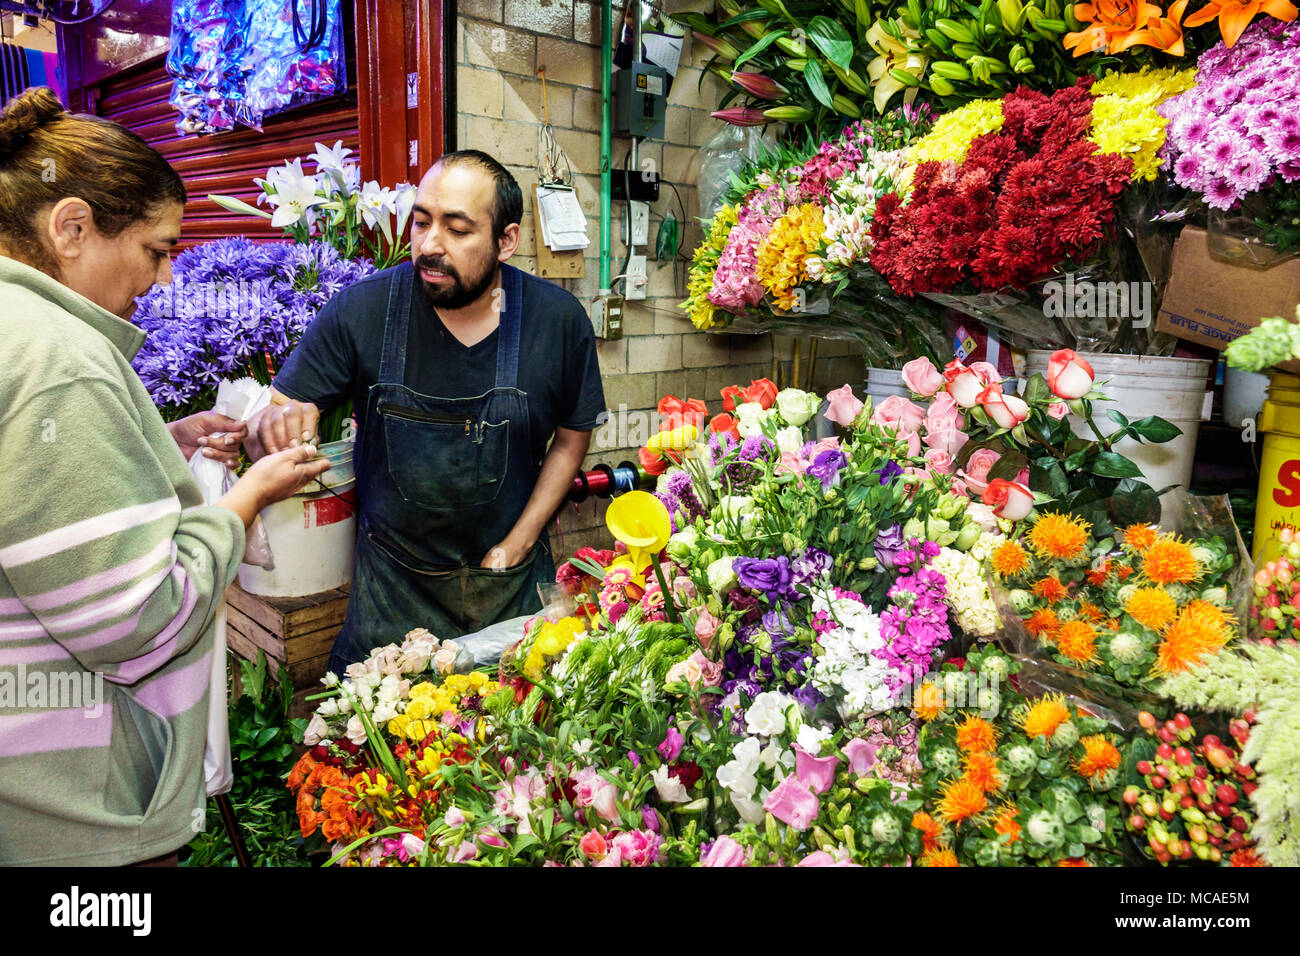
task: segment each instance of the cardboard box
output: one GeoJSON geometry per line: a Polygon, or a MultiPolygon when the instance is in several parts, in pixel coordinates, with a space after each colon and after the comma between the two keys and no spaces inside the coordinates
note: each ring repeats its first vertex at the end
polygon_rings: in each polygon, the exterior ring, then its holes
{"type": "Polygon", "coordinates": [[[1300,258],[1293,257],[1266,269],[1231,264],[1213,256],[1209,249],[1207,232],[1188,225],[1174,244],[1171,273],[1157,319],[1156,331],[1167,332],[1179,338],[1221,351],[1232,341],[1254,328],[1265,318],[1278,317],[1292,320],[1300,303],[1300,258]]]}

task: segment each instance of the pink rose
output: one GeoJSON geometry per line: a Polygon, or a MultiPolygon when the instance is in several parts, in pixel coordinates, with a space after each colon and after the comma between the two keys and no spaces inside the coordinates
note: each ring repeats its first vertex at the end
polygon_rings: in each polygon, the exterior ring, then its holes
{"type": "Polygon", "coordinates": [[[953,457],[943,449],[931,448],[925,452],[925,461],[932,473],[951,474],[955,464],[953,457]]]}
{"type": "Polygon", "coordinates": [[[747,866],[747,862],[745,848],[733,838],[724,835],[715,840],[701,856],[701,867],[742,867],[747,866]]]}
{"type": "Polygon", "coordinates": [[[996,384],[1001,384],[1003,379],[997,367],[987,362],[976,362],[969,366],[970,370],[975,373],[985,385],[996,384]]]}
{"type": "Polygon", "coordinates": [[[665,679],[666,683],[686,682],[695,688],[716,686],[721,682],[722,672],[722,663],[711,661],[699,651],[695,651],[689,658],[674,665],[667,673],[665,679]]]}
{"type": "Polygon", "coordinates": [[[850,772],[857,776],[863,776],[875,762],[877,746],[862,738],[854,738],[845,744],[842,748],[848,760],[850,772]]]}
{"type": "Polygon", "coordinates": [[[694,626],[694,632],[703,647],[710,648],[713,637],[723,622],[716,617],[706,608],[701,608],[694,626]]]}
{"type": "Polygon", "coordinates": [[[1069,413],[1069,407],[1067,403],[1063,401],[1057,401],[1048,405],[1046,411],[1051,418],[1057,420],[1063,420],[1069,413]]]}
{"type": "Polygon", "coordinates": [[[933,396],[945,383],[944,376],[933,364],[928,358],[922,357],[913,360],[905,364],[902,369],[903,382],[913,393],[927,398],[933,396]]]}
{"type": "Polygon", "coordinates": [[[968,440],[968,436],[963,432],[954,428],[929,431],[925,438],[925,443],[929,448],[941,450],[951,456],[955,457],[968,440]]]}
{"type": "Polygon", "coordinates": [[[796,743],[794,747],[796,758],[796,776],[799,782],[819,794],[826,792],[834,785],[836,769],[840,759],[833,754],[827,757],[816,757],[808,753],[796,743]]]}
{"type": "Polygon", "coordinates": [[[851,426],[865,406],[853,393],[850,385],[846,384],[828,393],[826,399],[829,405],[823,416],[831,422],[847,427],[851,426]]]}
{"type": "Polygon", "coordinates": [[[935,397],[926,411],[924,426],[927,431],[939,431],[949,429],[962,429],[964,425],[964,419],[960,409],[950,395],[945,392],[935,397]]]}
{"type": "Polygon", "coordinates": [[[970,498],[970,491],[967,486],[965,481],[954,477],[950,484],[950,490],[953,495],[970,498]]]}
{"type": "Polygon", "coordinates": [[[579,849],[589,860],[599,861],[605,858],[609,851],[608,844],[604,836],[595,830],[591,830],[582,837],[579,842],[579,849]]]}
{"type": "Polygon", "coordinates": [[[1029,406],[1017,396],[1004,394],[999,385],[989,385],[981,393],[978,399],[981,406],[999,428],[1012,429],[1026,420],[1029,414],[1029,406]]]}
{"type": "Polygon", "coordinates": [[[1062,349],[1052,353],[1049,359],[1049,367],[1046,377],[1050,390],[1059,398],[1069,400],[1082,398],[1092,390],[1095,378],[1094,370],[1090,364],[1071,349],[1062,349]]]}
{"type": "Polygon", "coordinates": [[[988,475],[993,465],[1002,457],[999,452],[986,448],[980,448],[973,452],[968,459],[964,470],[958,473],[964,478],[968,488],[981,496],[988,486],[988,475]]]}
{"type": "Polygon", "coordinates": [[[993,479],[983,494],[982,501],[991,508],[997,517],[1015,521],[1021,520],[1031,512],[1034,506],[1034,497],[1032,491],[1024,485],[999,479],[993,479]]]}
{"type": "Polygon", "coordinates": [[[793,474],[800,475],[805,474],[809,463],[796,452],[787,451],[781,454],[780,460],[775,469],[776,474],[793,474]]]}
{"type": "Polygon", "coordinates": [[[810,458],[815,459],[817,455],[825,451],[834,451],[840,449],[840,442],[838,436],[831,436],[818,440],[811,450],[810,454],[810,458]]]}
{"type": "Polygon", "coordinates": [[[961,408],[970,408],[977,404],[978,396],[985,384],[976,373],[967,368],[957,359],[945,366],[944,373],[946,391],[961,408]]]}
{"type": "Polygon", "coordinates": [[[800,831],[807,829],[816,818],[820,810],[820,804],[816,795],[793,774],[788,774],[778,784],[763,803],[763,807],[775,817],[800,831]]]}
{"type": "Polygon", "coordinates": [[[910,401],[900,396],[890,395],[873,412],[870,420],[872,424],[891,428],[896,432],[900,429],[909,433],[918,430],[925,417],[925,411],[910,401]]]}

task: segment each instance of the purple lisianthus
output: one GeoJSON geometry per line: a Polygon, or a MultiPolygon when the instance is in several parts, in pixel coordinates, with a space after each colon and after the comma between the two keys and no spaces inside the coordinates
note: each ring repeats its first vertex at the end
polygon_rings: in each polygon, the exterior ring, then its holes
{"type": "Polygon", "coordinates": [[[833,560],[827,552],[814,547],[810,547],[805,550],[804,554],[792,562],[793,583],[797,585],[805,585],[818,581],[830,573],[833,566],[833,560]]]}
{"type": "Polygon", "coordinates": [[[764,592],[771,602],[783,597],[791,599],[797,598],[797,593],[793,591],[793,574],[789,558],[781,556],[776,558],[736,558],[733,562],[733,569],[737,575],[742,586],[752,590],[764,592]]]}
{"type": "Polygon", "coordinates": [[[888,485],[896,478],[903,474],[903,468],[896,462],[891,459],[883,468],[876,471],[875,473],[880,475],[880,482],[881,486],[888,485]]]}
{"type": "Polygon", "coordinates": [[[877,560],[881,565],[890,570],[894,569],[901,554],[904,549],[903,525],[896,523],[886,528],[878,531],[874,544],[874,553],[877,560]]]}
{"type": "Polygon", "coordinates": [[[779,639],[791,636],[795,633],[795,628],[781,608],[775,608],[763,614],[762,623],[763,629],[773,640],[773,647],[777,648],[779,639]]]}
{"type": "Polygon", "coordinates": [[[844,453],[838,450],[827,450],[818,454],[807,470],[807,474],[820,479],[824,491],[828,491],[839,484],[840,478],[840,471],[848,464],[848,458],[844,453]]]}

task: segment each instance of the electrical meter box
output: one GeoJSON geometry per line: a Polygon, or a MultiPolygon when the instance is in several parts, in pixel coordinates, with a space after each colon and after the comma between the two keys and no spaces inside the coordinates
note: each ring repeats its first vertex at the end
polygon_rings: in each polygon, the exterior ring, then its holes
{"type": "Polygon", "coordinates": [[[615,104],[613,122],[616,131],[638,137],[663,138],[668,77],[664,69],[654,64],[635,62],[625,69],[618,70],[614,77],[615,104]]]}

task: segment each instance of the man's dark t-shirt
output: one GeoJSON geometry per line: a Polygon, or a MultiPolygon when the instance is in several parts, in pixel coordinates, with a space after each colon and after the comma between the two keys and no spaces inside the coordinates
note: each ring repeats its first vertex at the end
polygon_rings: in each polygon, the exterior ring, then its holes
{"type": "MultiPolygon", "coordinates": [[[[545,280],[524,273],[518,387],[528,395],[534,460],[540,462],[556,427],[588,432],[602,423],[607,416],[591,322],[575,296],[545,280]]],[[[343,290],[324,306],[274,380],[275,389],[292,399],[316,404],[324,411],[350,398],[361,428],[369,386],[377,383],[387,315],[390,270],[385,270],[343,290]]],[[[412,291],[405,385],[420,394],[442,398],[468,398],[482,395],[495,386],[498,329],[468,349],[449,332],[418,287],[412,291]]]]}

